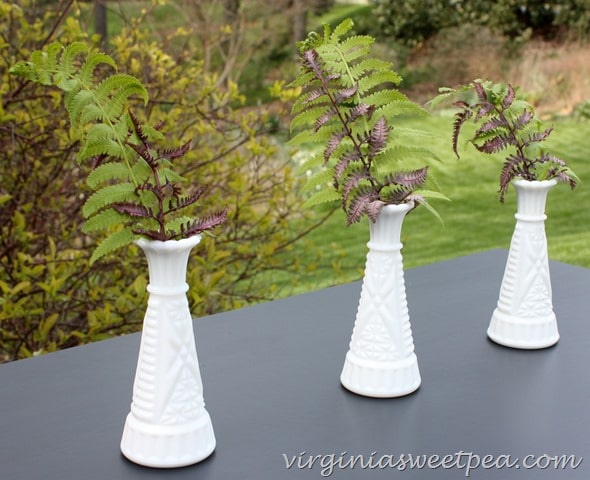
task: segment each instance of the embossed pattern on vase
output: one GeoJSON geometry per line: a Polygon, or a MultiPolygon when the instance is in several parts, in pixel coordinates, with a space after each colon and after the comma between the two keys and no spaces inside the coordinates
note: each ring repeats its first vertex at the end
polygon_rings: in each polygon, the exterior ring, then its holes
{"type": "Polygon", "coordinates": [[[387,252],[370,250],[367,255],[366,271],[373,272],[364,277],[357,315],[358,321],[354,328],[351,343],[351,351],[360,358],[381,361],[393,361],[403,358],[413,351],[413,340],[410,326],[403,274],[402,259],[400,252],[387,252]],[[396,313],[400,315],[401,321],[393,322],[389,319],[396,313]]]}
{"type": "Polygon", "coordinates": [[[497,343],[515,348],[532,349],[548,347],[556,343],[559,337],[556,319],[553,311],[552,294],[545,229],[544,223],[546,219],[544,211],[547,193],[555,185],[556,181],[533,181],[515,180],[514,185],[517,190],[518,200],[515,229],[512,237],[507,261],[501,285],[497,306],[493,313],[487,333],[490,338],[497,343]]]}

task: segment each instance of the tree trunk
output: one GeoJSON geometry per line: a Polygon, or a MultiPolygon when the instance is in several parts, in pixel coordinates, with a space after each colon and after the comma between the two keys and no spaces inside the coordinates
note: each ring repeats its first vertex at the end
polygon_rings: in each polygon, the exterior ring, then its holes
{"type": "Polygon", "coordinates": [[[95,0],[94,4],[95,26],[95,30],[98,35],[100,35],[102,44],[105,44],[107,40],[107,15],[106,6],[103,0],[95,0]]]}

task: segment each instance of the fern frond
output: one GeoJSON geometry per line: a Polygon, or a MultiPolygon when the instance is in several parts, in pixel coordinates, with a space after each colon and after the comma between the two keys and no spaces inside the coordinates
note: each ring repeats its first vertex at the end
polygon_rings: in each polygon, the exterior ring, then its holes
{"type": "Polygon", "coordinates": [[[228,209],[226,208],[202,218],[195,219],[189,222],[185,225],[181,225],[181,233],[183,237],[189,237],[207,230],[210,230],[222,224],[226,220],[228,209]]]}
{"type": "Polygon", "coordinates": [[[99,65],[104,64],[111,66],[112,68],[116,70],[117,66],[114,60],[108,55],[100,51],[93,51],[88,54],[84,63],[80,68],[80,79],[83,85],[88,86],[92,85],[95,70],[99,65]]]}
{"type": "Polygon", "coordinates": [[[314,175],[310,176],[301,188],[301,192],[317,191],[324,188],[331,188],[333,181],[332,172],[326,168],[321,170],[317,171],[314,175]]]}
{"type": "Polygon", "coordinates": [[[82,230],[85,233],[90,233],[101,230],[108,230],[116,226],[123,224],[127,221],[127,216],[116,211],[116,210],[108,208],[103,210],[87,219],[83,225],[82,230]]]}
{"type": "Polygon", "coordinates": [[[123,146],[110,138],[100,138],[87,141],[78,153],[77,158],[78,163],[80,163],[84,160],[103,154],[117,158],[125,158],[125,151],[123,146]]]}
{"type": "Polygon", "coordinates": [[[72,75],[77,67],[74,63],[78,55],[85,54],[89,52],[90,48],[85,43],[79,42],[73,42],[63,48],[63,52],[60,59],[59,63],[59,67],[60,71],[68,75],[72,75]]]}
{"type": "Polygon", "coordinates": [[[95,120],[112,122],[116,121],[126,108],[127,103],[133,95],[137,95],[144,103],[148,103],[149,97],[148,92],[141,82],[133,76],[125,74],[114,74],[106,78],[95,87],[92,91],[94,98],[93,108],[91,111],[85,110],[81,123],[87,123],[95,120]]]}
{"type": "Polygon", "coordinates": [[[293,132],[300,128],[305,127],[315,126],[318,118],[325,113],[328,107],[326,106],[321,106],[319,107],[314,107],[303,111],[293,118],[291,122],[290,128],[292,132],[293,132]]]}
{"type": "Polygon", "coordinates": [[[79,90],[75,92],[68,92],[64,98],[64,103],[69,115],[71,124],[74,129],[80,129],[81,125],[79,120],[84,109],[93,102],[94,98],[91,92],[87,90],[79,90]]]}
{"type": "Polygon", "coordinates": [[[103,183],[113,180],[129,182],[129,172],[127,168],[123,163],[115,162],[108,162],[102,164],[90,172],[86,180],[89,187],[95,189],[103,183]]]}
{"type": "Polygon", "coordinates": [[[82,208],[83,215],[87,218],[104,208],[114,203],[127,201],[134,199],[136,188],[132,183],[127,182],[106,186],[101,188],[92,194],[86,201],[82,208]]]}
{"type": "Polygon", "coordinates": [[[329,26],[327,23],[324,27],[324,41],[329,41],[335,43],[339,41],[341,37],[348,33],[353,27],[354,23],[351,18],[347,18],[337,25],[333,31],[330,31],[329,26]]]}
{"type": "MultiPolygon", "coordinates": [[[[399,116],[414,115],[427,115],[426,111],[395,88],[402,79],[394,70],[392,63],[369,56],[375,39],[365,35],[349,35],[353,24],[349,18],[333,30],[325,25],[323,35],[310,33],[305,41],[298,43],[302,68],[294,84],[303,87],[300,98],[293,104],[291,125],[292,145],[324,143],[323,156],[327,173],[320,174],[316,172],[320,158],[317,154],[298,168],[298,172],[313,172],[307,188],[324,188],[313,195],[304,205],[309,206],[338,200],[338,196],[350,224],[358,221],[358,216],[366,214],[374,220],[387,196],[394,202],[402,201],[409,191],[404,191],[394,198],[385,191],[381,196],[384,175],[392,172],[386,168],[405,163],[407,159],[382,160],[396,154],[389,133],[393,127],[391,119],[399,116]]],[[[423,160],[435,158],[428,150],[412,150],[412,156],[423,160]]],[[[404,140],[410,131],[401,131],[397,139],[404,140]]]]}
{"type": "Polygon", "coordinates": [[[401,76],[393,70],[393,64],[387,61],[372,57],[362,59],[353,65],[350,66],[350,71],[354,79],[359,79],[369,77],[375,72],[388,72],[397,78],[391,82],[395,85],[398,85],[401,81],[401,76]]]}
{"type": "Polygon", "coordinates": [[[401,77],[395,72],[391,70],[387,70],[385,71],[374,71],[370,74],[363,77],[358,80],[358,90],[360,94],[364,94],[384,84],[391,84],[396,85],[400,83],[401,77]]]}
{"type": "Polygon", "coordinates": [[[318,168],[323,166],[324,162],[323,155],[317,151],[315,152],[310,152],[306,159],[295,169],[295,173],[298,175],[304,174],[311,170],[312,171],[318,168]]]}
{"type": "Polygon", "coordinates": [[[137,239],[137,236],[130,227],[126,227],[109,235],[102,241],[98,245],[94,251],[90,259],[90,264],[92,264],[104,256],[116,250],[129,245],[135,240],[137,239]]]}
{"type": "Polygon", "coordinates": [[[329,203],[333,203],[341,200],[341,196],[335,189],[331,188],[327,188],[317,192],[304,202],[303,206],[306,208],[322,204],[329,203]]]}
{"type": "Polygon", "coordinates": [[[400,165],[409,164],[419,164],[430,163],[434,161],[442,162],[439,156],[432,150],[426,147],[422,147],[402,144],[403,145],[393,145],[389,146],[380,154],[375,157],[373,165],[376,171],[375,173],[380,176],[384,176],[399,169],[400,165]]]}

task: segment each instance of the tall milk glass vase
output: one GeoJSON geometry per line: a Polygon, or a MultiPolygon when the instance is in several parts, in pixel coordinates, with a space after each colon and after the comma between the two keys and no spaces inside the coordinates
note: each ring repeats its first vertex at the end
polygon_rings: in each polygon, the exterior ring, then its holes
{"type": "Polygon", "coordinates": [[[399,397],[413,392],[420,386],[421,380],[412,335],[407,305],[400,237],[403,219],[413,207],[413,202],[404,204],[384,206],[375,223],[370,222],[370,240],[367,245],[368,249],[365,271],[357,314],[349,347],[340,379],[343,386],[354,393],[370,397],[399,397]]]}
{"type": "Polygon", "coordinates": [[[135,463],[150,467],[163,468],[180,467],[196,463],[206,458],[214,451],[216,442],[210,417],[204,405],[202,384],[194,337],[192,320],[186,295],[188,288],[186,281],[186,273],[189,254],[192,248],[200,242],[200,234],[182,240],[156,241],[141,239],[136,242],[147,256],[149,272],[149,298],[145,315],[133,391],[131,410],[126,419],[121,444],[121,450],[124,456],[135,463]]]}
{"type": "Polygon", "coordinates": [[[544,223],[546,219],[545,210],[546,198],[550,189],[556,184],[556,180],[530,181],[518,179],[512,182],[517,192],[517,204],[516,223],[509,250],[508,258],[500,290],[499,299],[487,332],[488,337],[495,342],[505,346],[522,349],[538,349],[553,346],[559,339],[558,327],[552,304],[552,292],[548,259],[547,242],[544,223]]]}

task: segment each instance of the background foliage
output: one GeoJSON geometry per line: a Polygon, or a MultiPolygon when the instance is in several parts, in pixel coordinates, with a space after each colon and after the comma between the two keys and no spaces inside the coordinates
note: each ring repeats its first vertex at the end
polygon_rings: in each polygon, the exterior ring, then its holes
{"type": "Polygon", "coordinates": [[[534,0],[453,0],[372,0],[376,7],[378,29],[382,36],[391,37],[413,45],[424,41],[445,28],[467,23],[488,27],[511,39],[522,37],[540,36],[547,39],[566,34],[574,35],[585,40],[590,32],[590,2],[586,0],[556,0],[552,1],[534,0]]]}
{"type": "MultiPolygon", "coordinates": [[[[10,66],[57,37],[65,43],[80,39],[96,43],[99,38],[88,38],[74,11],[41,10],[35,2],[0,2],[0,145],[0,330],[0,360],[17,359],[139,329],[145,306],[146,271],[144,258],[135,246],[114,258],[89,266],[89,257],[97,239],[81,233],[81,207],[89,193],[85,184],[86,168],[75,163],[76,146],[57,93],[7,74],[10,66]]],[[[139,17],[111,41],[111,53],[122,71],[136,76],[147,86],[152,100],[140,115],[165,123],[171,142],[192,139],[192,149],[176,167],[192,183],[213,185],[206,206],[228,205],[230,218],[217,239],[207,238],[195,249],[190,270],[190,305],[196,316],[240,307],[250,302],[271,298],[277,293],[272,272],[296,269],[298,265],[275,254],[293,247],[292,243],[306,233],[292,228],[292,221],[303,218],[297,207],[297,182],[269,131],[273,125],[272,117],[263,108],[243,108],[244,98],[233,81],[220,82],[217,74],[205,71],[202,57],[189,45],[173,57],[139,28],[143,19],[139,17]]],[[[185,29],[180,35],[191,36],[185,29]]],[[[314,229],[313,222],[305,228],[314,229]]]]}

